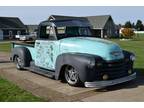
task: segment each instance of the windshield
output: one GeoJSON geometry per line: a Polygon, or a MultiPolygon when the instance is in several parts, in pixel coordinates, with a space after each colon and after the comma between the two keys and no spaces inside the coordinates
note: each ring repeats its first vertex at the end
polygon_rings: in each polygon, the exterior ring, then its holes
{"type": "Polygon", "coordinates": [[[57,35],[58,39],[60,39],[70,37],[91,37],[92,35],[89,27],[57,27],[57,35]]]}

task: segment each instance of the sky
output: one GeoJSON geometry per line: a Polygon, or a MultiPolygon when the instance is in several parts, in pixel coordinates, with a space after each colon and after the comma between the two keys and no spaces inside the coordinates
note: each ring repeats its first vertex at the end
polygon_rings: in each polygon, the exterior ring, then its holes
{"type": "Polygon", "coordinates": [[[38,24],[42,21],[47,19],[50,15],[54,14],[59,15],[76,16],[87,16],[104,15],[111,15],[113,19],[116,24],[123,24],[127,21],[135,22],[139,19],[143,21],[144,23],[144,13],[143,15],[144,10],[144,6],[123,6],[0,6],[0,16],[9,17],[19,17],[24,24],[38,24]]]}

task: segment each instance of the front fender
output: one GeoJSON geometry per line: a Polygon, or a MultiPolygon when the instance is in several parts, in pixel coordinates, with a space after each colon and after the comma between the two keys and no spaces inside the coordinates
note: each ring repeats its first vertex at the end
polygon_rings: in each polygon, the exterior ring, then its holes
{"type": "Polygon", "coordinates": [[[135,55],[133,53],[125,50],[123,50],[124,58],[130,58],[130,55],[135,55]]]}
{"type": "Polygon", "coordinates": [[[56,63],[55,78],[56,79],[60,79],[60,74],[63,72],[61,71],[63,66],[68,65],[72,66],[73,67],[77,70],[79,77],[82,82],[85,82],[88,78],[88,71],[89,73],[94,65],[95,67],[96,59],[98,60],[102,59],[99,56],[87,54],[75,53],[64,53],[66,54],[62,54],[57,57],[56,63]]]}

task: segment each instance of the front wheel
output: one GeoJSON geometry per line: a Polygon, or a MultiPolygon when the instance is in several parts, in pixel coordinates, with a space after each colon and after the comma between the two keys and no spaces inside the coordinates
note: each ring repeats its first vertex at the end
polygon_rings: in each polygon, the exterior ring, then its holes
{"type": "Polygon", "coordinates": [[[14,62],[15,60],[16,67],[18,70],[22,70],[23,68],[22,63],[22,59],[18,56],[16,56],[14,62]]]}
{"type": "Polygon", "coordinates": [[[66,66],[65,71],[65,79],[69,85],[74,86],[79,86],[81,83],[81,81],[80,81],[78,73],[75,69],[76,68],[74,68],[71,66],[66,66]]]}

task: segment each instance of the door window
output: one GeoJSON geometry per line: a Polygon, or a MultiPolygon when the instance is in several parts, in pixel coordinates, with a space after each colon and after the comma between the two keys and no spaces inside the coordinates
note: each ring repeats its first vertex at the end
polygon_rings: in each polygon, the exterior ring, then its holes
{"type": "Polygon", "coordinates": [[[55,28],[51,26],[41,26],[40,31],[40,38],[45,39],[56,40],[55,28]]]}

